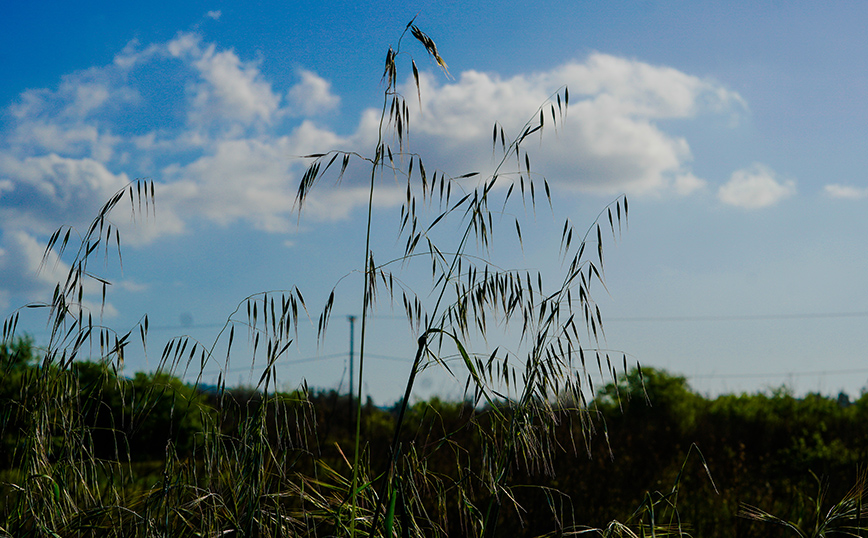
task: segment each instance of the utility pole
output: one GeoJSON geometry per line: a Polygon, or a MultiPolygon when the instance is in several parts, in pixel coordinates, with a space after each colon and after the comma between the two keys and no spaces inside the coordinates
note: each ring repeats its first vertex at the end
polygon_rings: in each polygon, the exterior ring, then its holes
{"type": "Polygon", "coordinates": [[[349,360],[349,414],[350,422],[349,420],[350,427],[352,427],[353,421],[354,397],[353,399],[354,389],[354,329],[354,324],[357,317],[353,315],[348,315],[347,318],[350,324],[349,360]]]}

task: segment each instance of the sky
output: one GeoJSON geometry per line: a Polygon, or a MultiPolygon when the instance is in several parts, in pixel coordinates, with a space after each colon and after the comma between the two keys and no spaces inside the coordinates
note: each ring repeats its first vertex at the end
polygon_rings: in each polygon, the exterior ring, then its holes
{"type": "MultiPolygon", "coordinates": [[[[553,2],[458,3],[442,7],[420,2],[251,2],[211,1],[128,3],[49,1],[11,4],[0,23],[0,315],[20,314],[19,330],[47,343],[46,310],[21,307],[50,301],[55,284],[69,271],[69,254],[40,266],[47,240],[62,225],[83,233],[104,202],[137,178],[154,182],[156,203],[150,214],[122,204],[110,217],[122,234],[122,265],[113,251],[92,268],[112,283],[102,308],[99,286],[89,286],[84,305],[106,326],[123,335],[149,316],[148,352],[130,353],[123,372],[153,371],[168,340],[185,334],[207,346],[224,339],[227,320],[239,320],[247,298],[263,291],[300,289],[312,314],[275,368],[282,388],[309,386],[347,391],[351,315],[360,316],[367,196],[364,168],[351,166],[342,182],[322,181],[299,214],[294,195],[307,163],[299,156],[338,149],[372,155],[383,94],[382,61],[411,19],[434,41],[450,72],[446,76],[413,39],[401,41],[399,83],[411,111],[410,146],[430,168],[455,176],[494,169],[490,132],[495,121],[513,136],[555,92],[570,88],[570,106],[564,123],[528,146],[535,173],[545,176],[552,189],[552,206],[517,215],[525,226],[522,249],[507,237],[494,249],[497,260],[510,268],[556,274],[563,218],[585,230],[605,206],[623,195],[629,200],[629,224],[605,246],[605,286],[595,292],[606,330],[600,347],[635,363],[684,375],[695,390],[707,395],[788,387],[792,392],[859,395],[868,385],[868,177],[868,99],[868,4],[857,2],[553,2]],[[316,341],[317,316],[333,289],[336,295],[326,339],[316,341]],[[418,98],[406,60],[412,55],[421,71],[418,98]]],[[[382,299],[371,313],[363,387],[376,403],[389,404],[402,394],[417,337],[401,318],[402,306],[382,299]]],[[[373,198],[373,246],[384,258],[399,250],[397,231],[404,188],[386,177],[373,198]]],[[[462,397],[463,379],[433,366],[420,376],[416,396],[462,397]]],[[[224,375],[228,383],[255,384],[262,366],[239,352],[224,375]]],[[[424,270],[407,263],[401,277],[424,297],[431,284],[424,270]]],[[[216,382],[222,361],[205,365],[203,382],[216,382]]],[[[477,342],[481,354],[499,343],[477,342]]]]}

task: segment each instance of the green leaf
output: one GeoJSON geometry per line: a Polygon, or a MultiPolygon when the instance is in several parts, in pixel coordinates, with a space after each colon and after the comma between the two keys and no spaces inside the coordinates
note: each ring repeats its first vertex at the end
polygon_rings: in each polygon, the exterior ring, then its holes
{"type": "Polygon", "coordinates": [[[398,490],[392,490],[390,493],[390,499],[385,518],[384,525],[385,525],[384,532],[384,536],[391,537],[393,532],[394,518],[395,510],[398,494],[398,490]]]}

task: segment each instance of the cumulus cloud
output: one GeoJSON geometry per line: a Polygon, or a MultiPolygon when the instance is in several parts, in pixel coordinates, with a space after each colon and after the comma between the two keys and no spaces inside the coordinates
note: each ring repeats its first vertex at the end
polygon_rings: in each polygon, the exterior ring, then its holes
{"type": "Polygon", "coordinates": [[[281,141],[271,144],[253,140],[231,140],[219,143],[213,154],[204,156],[185,166],[173,166],[164,170],[164,177],[169,180],[163,190],[163,195],[176,213],[206,218],[221,225],[228,225],[240,219],[247,219],[263,230],[289,232],[288,209],[292,207],[294,191],[288,183],[290,162],[284,155],[285,145],[281,141]]]}
{"type": "Polygon", "coordinates": [[[69,268],[62,265],[53,263],[47,265],[45,271],[39,271],[42,259],[43,249],[35,237],[23,231],[5,231],[0,238],[2,246],[0,250],[0,278],[4,283],[2,287],[6,293],[0,293],[0,307],[8,308],[9,291],[13,290],[18,293],[33,297],[40,296],[45,300],[50,297],[51,291],[58,280],[65,277],[62,271],[69,268]]]}
{"type": "Polygon", "coordinates": [[[723,203],[748,209],[757,209],[774,205],[784,199],[794,195],[796,191],[796,186],[793,180],[779,180],[773,170],[761,164],[756,164],[751,167],[734,172],[728,182],[720,187],[718,191],[718,197],[723,203]]]}
{"type": "Polygon", "coordinates": [[[23,92],[17,102],[11,105],[8,109],[14,121],[11,129],[3,133],[7,146],[22,153],[55,152],[70,157],[89,157],[102,161],[108,161],[113,157],[115,148],[121,139],[106,126],[92,120],[95,116],[112,114],[123,108],[133,105],[140,98],[135,90],[118,84],[115,73],[110,70],[89,69],[78,73],[64,76],[57,90],[41,89],[30,89],[23,92]]]}
{"type": "Polygon", "coordinates": [[[24,91],[17,102],[9,107],[10,114],[19,119],[48,119],[52,121],[65,120],[82,120],[106,107],[115,108],[136,100],[138,96],[135,91],[128,87],[118,86],[113,72],[109,70],[90,69],[64,76],[57,90],[41,89],[29,89],[24,91]]]}
{"type": "Polygon", "coordinates": [[[706,186],[706,182],[690,173],[687,173],[683,175],[675,177],[674,182],[674,189],[677,194],[685,196],[703,188],[706,186]]]}
{"type": "Polygon", "coordinates": [[[655,66],[642,62],[599,53],[594,53],[583,63],[574,62],[563,67],[561,74],[557,70],[548,74],[546,78],[551,82],[556,82],[562,76],[573,91],[596,100],[599,104],[620,115],[659,119],[691,117],[706,108],[721,112],[733,106],[744,107],[746,102],[736,93],[728,90],[711,81],[702,79],[665,66],[655,66]]]}
{"type": "Polygon", "coordinates": [[[0,174],[7,193],[2,196],[0,207],[0,223],[4,229],[25,226],[42,234],[51,233],[62,223],[80,227],[85,225],[94,217],[101,206],[116,192],[130,182],[126,174],[114,174],[98,161],[88,158],[77,159],[62,157],[54,153],[21,159],[0,152],[0,174]],[[59,218],[68,219],[64,222],[58,222],[59,218]]]}
{"type": "MultiPolygon", "coordinates": [[[[509,132],[516,133],[547,98],[565,84],[569,89],[571,100],[567,119],[555,139],[550,139],[535,153],[541,156],[550,182],[569,188],[602,193],[661,194],[668,192],[687,195],[706,184],[690,172],[691,151],[686,140],[666,132],[657,125],[658,120],[687,119],[703,113],[738,112],[745,108],[740,96],[713,83],[672,69],[603,54],[593,54],[583,62],[572,62],[541,73],[521,75],[506,79],[493,74],[470,71],[463,73],[455,83],[439,85],[431,75],[421,77],[422,113],[412,126],[413,132],[434,140],[431,144],[454,156],[472,152],[484,157],[482,149],[490,140],[492,124],[496,121],[509,132]]],[[[403,89],[405,94],[415,93],[409,85],[403,89]]]]}
{"type": "Polygon", "coordinates": [[[826,195],[832,198],[849,199],[854,200],[868,197],[868,188],[860,188],[852,186],[837,184],[829,184],[824,187],[824,191],[826,195]]]}
{"type": "Polygon", "coordinates": [[[200,39],[196,34],[180,34],[176,39],[168,43],[167,48],[172,56],[183,59],[191,63],[199,73],[200,80],[190,85],[188,89],[193,96],[190,111],[190,120],[196,124],[229,120],[249,124],[259,120],[270,124],[279,108],[281,99],[272,89],[271,85],[261,74],[255,62],[244,62],[231,50],[218,51],[215,44],[208,44],[203,47],[200,39]]]}
{"type": "Polygon", "coordinates": [[[289,91],[288,96],[292,106],[292,111],[300,115],[312,116],[335,109],[341,100],[331,92],[331,86],[329,82],[310,71],[302,70],[300,74],[302,80],[289,91]]]}
{"type": "Polygon", "coordinates": [[[164,195],[180,195],[176,207],[190,209],[187,199],[195,193],[204,199],[196,207],[204,213],[172,211],[173,202],[165,202],[161,220],[133,241],[184,231],[184,219],[197,216],[222,220],[246,217],[267,229],[286,229],[284,217],[276,218],[275,197],[263,193],[291,192],[298,175],[290,172],[290,162],[299,167],[296,156],[330,147],[339,137],[305,122],[288,130],[274,126],[283,118],[321,112],[337,105],[338,98],[330,92],[329,83],[311,71],[302,71],[301,82],[288,92],[295,100],[287,103],[259,71],[257,62],[243,61],[234,52],[203,41],[196,33],[180,33],[170,41],[141,48],[137,42],[130,42],[111,64],[65,75],[56,89],[27,89],[8,109],[13,120],[2,136],[6,146],[0,150],[0,181],[5,193],[0,211],[6,218],[36,224],[40,234],[63,223],[82,226],[111,195],[131,180],[125,170],[135,170],[136,176],[151,175],[164,195]],[[161,83],[167,70],[173,70],[175,81],[153,93],[152,82],[161,83]],[[268,203],[266,213],[260,205],[243,203],[255,198],[268,203]],[[171,122],[171,107],[179,109],[181,122],[171,122]],[[260,185],[243,196],[244,185],[260,185]],[[223,196],[220,192],[232,192],[238,196],[223,196]]]}
{"type": "MultiPolygon", "coordinates": [[[[10,123],[0,135],[0,217],[6,273],[30,268],[9,263],[9,256],[44,238],[60,225],[86,226],[101,205],[134,177],[147,176],[155,182],[159,218],[135,228],[122,224],[126,244],[143,244],[163,235],[184,233],[190,220],[203,220],[224,226],[240,222],[273,233],[289,233],[295,228],[294,195],[305,165],[297,156],[334,149],[368,154],[376,144],[379,109],[366,109],[343,136],[313,121],[341,104],[328,81],[311,71],[299,70],[299,81],[289,88],[276,88],[258,61],[242,58],[236,52],[205,41],[197,33],[183,32],[166,42],[145,45],[132,41],[107,65],[65,75],[56,88],[27,90],[8,108],[10,123]]],[[[477,71],[465,71],[454,81],[444,81],[421,72],[421,111],[410,79],[401,90],[412,109],[411,148],[426,156],[426,165],[457,174],[491,168],[491,127],[496,121],[513,137],[544,101],[565,84],[572,95],[566,122],[554,132],[547,124],[545,143],[531,149],[531,157],[554,188],[589,192],[667,195],[688,195],[707,184],[692,172],[689,142],[661,125],[664,120],[688,120],[703,114],[737,114],[746,107],[739,96],[715,83],[669,68],[601,53],[544,71],[506,78],[477,71]]],[[[306,217],[316,220],[344,220],[368,199],[353,163],[340,187],[319,184],[307,201],[306,217]]],[[[758,180],[734,178],[733,185],[721,190],[722,199],[744,182],[776,199],[794,187],[771,180],[779,192],[758,180]]],[[[403,189],[390,183],[379,190],[374,202],[380,207],[395,206],[403,200],[403,189]]]]}
{"type": "MultiPolygon", "coordinates": [[[[303,170],[303,162],[296,157],[335,147],[352,147],[352,142],[341,138],[330,131],[319,128],[306,120],[288,135],[269,139],[243,139],[227,140],[217,143],[212,151],[185,165],[172,165],[161,171],[164,182],[158,193],[161,200],[162,214],[168,212],[177,216],[203,217],[223,226],[243,220],[262,230],[273,232],[288,232],[294,229],[296,218],[293,214],[297,184],[303,170]]],[[[311,204],[306,210],[307,216],[320,220],[334,220],[337,215],[348,215],[345,209],[337,211],[335,206],[311,204]]],[[[346,208],[349,202],[342,193],[340,206],[346,208]]],[[[367,198],[360,194],[356,198],[360,205],[367,198]]]]}
{"type": "MultiPolygon", "coordinates": [[[[0,290],[0,307],[8,308],[9,291],[13,289],[16,293],[39,298],[43,301],[49,300],[57,283],[64,282],[70,268],[53,253],[43,260],[44,246],[36,237],[23,230],[3,231],[0,252],[0,280],[5,284],[0,290]]],[[[101,291],[97,282],[93,280],[85,280],[85,295],[81,305],[86,311],[108,318],[116,316],[118,311],[110,302],[103,306],[100,299],[92,300],[91,297],[101,297],[101,291]]],[[[77,305],[69,305],[73,308],[77,305]]]]}
{"type": "Polygon", "coordinates": [[[223,13],[219,10],[215,10],[211,11],[207,11],[206,16],[210,18],[215,20],[219,20],[223,13]]]}

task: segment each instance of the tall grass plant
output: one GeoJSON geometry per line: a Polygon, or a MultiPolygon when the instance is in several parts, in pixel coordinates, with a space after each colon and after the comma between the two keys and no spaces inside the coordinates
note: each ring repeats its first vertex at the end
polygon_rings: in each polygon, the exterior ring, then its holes
{"type": "MultiPolygon", "coordinates": [[[[588,447],[591,436],[606,431],[593,402],[592,372],[616,380],[627,371],[626,357],[602,350],[603,318],[591,291],[603,282],[604,237],[616,239],[626,225],[628,206],[625,197],[611,202],[585,232],[565,218],[554,261],[562,261],[562,273],[552,285],[540,272],[501,267],[491,254],[495,236],[516,252],[523,250],[521,215],[553,210],[551,187],[532,166],[528,146],[539,145],[566,120],[571,97],[566,87],[551,96],[512,136],[498,123],[492,129],[493,170],[488,174],[427,169],[422,156],[412,151],[410,135],[413,101],[422,99],[417,61],[404,50],[416,45],[448,76],[447,66],[433,40],[411,21],[384,58],[384,91],[376,144],[370,155],[334,149],[308,156],[309,165],[299,184],[296,201],[299,213],[320,181],[367,169],[368,195],[364,258],[357,263],[364,282],[358,293],[360,317],[357,394],[364,393],[370,317],[384,298],[401,305],[416,342],[411,369],[392,424],[389,445],[375,448],[364,431],[381,426],[365,423],[365,405],[356,405],[352,446],[319,447],[308,386],[289,394],[278,390],[278,362],[299,338],[298,324],[312,316],[318,339],[324,339],[339,288],[334,289],[322,308],[313,309],[298,287],[246,297],[209,345],[184,336],[170,339],[161,351],[157,373],[202,376],[207,365],[221,366],[212,408],[204,406],[200,394],[155,378],[149,386],[132,391],[117,384],[130,345],[148,346],[149,320],[145,315],[133,330],[119,333],[99,324],[84,306],[86,290],[99,289],[104,304],[108,282],[89,268],[91,260],[115,251],[120,256],[120,233],[109,217],[125,199],[136,213],[156,218],[154,181],[137,181],[107,201],[77,245],[66,280],[58,284],[46,310],[51,332],[23,384],[21,406],[13,412],[23,440],[12,456],[15,472],[5,477],[2,533],[12,536],[439,536],[459,525],[466,536],[502,536],[502,521],[522,521],[521,486],[514,481],[516,471],[550,474],[558,444],[552,432],[566,418],[579,426],[578,451],[588,447]],[[470,450],[455,441],[457,431],[443,431],[422,441],[408,422],[418,375],[427,368],[443,368],[465,386],[463,436],[472,439],[480,459],[469,458],[470,450]],[[172,416],[193,417],[202,426],[193,443],[179,451],[177,431],[165,432],[162,462],[153,471],[159,478],[142,485],[138,466],[129,458],[129,440],[168,399],[172,416]],[[386,179],[407,183],[397,226],[399,251],[373,257],[375,196],[386,179]],[[81,401],[82,393],[113,390],[129,412],[116,423],[98,422],[81,401]],[[226,379],[232,359],[265,361],[249,396],[238,402],[226,379]],[[103,369],[94,386],[82,388],[73,366],[82,358],[97,358],[103,369]],[[404,276],[418,271],[430,271],[430,288],[410,289],[404,276]],[[452,460],[451,471],[434,473],[427,465],[434,458],[452,460]],[[417,94],[406,98],[398,82],[406,70],[417,94]],[[94,440],[100,428],[111,431],[112,451],[94,440]]],[[[551,489],[551,511],[558,533],[582,533],[565,505],[551,489]]],[[[44,260],[70,255],[76,235],[64,227],[49,239],[44,260]]],[[[604,535],[632,535],[656,527],[617,525],[595,530],[604,535]]],[[[19,312],[3,323],[3,343],[15,341],[19,312]]]]}

